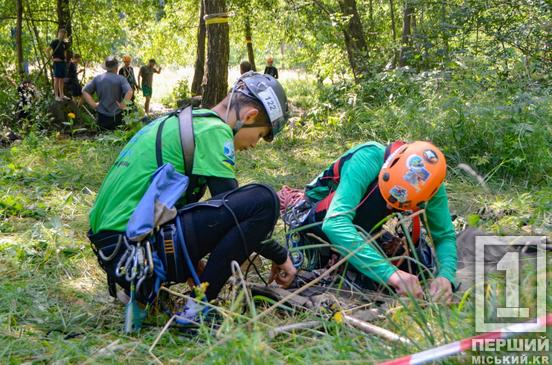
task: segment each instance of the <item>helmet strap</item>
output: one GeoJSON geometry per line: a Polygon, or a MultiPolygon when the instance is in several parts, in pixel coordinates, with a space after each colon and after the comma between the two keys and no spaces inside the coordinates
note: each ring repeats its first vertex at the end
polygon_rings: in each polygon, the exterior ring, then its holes
{"type": "MultiPolygon", "coordinates": [[[[240,110],[239,103],[236,103],[235,106],[234,110],[236,114],[236,119],[234,127],[232,128],[234,136],[241,128],[242,128],[244,123],[239,119],[239,112],[240,110]]],[[[232,104],[237,85],[237,82],[232,89],[228,103],[226,111],[225,122],[228,124],[230,112],[232,108],[232,104]]]]}

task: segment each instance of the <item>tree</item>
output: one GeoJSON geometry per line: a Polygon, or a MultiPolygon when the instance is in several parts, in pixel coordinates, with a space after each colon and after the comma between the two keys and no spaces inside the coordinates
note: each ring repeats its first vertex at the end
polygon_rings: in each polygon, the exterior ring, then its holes
{"type": "Polygon", "coordinates": [[[256,71],[256,67],[254,57],[254,53],[252,41],[252,36],[251,29],[250,18],[248,15],[245,20],[245,38],[247,49],[249,63],[251,64],[253,72],[254,71],[256,71]]]}
{"type": "Polygon", "coordinates": [[[206,83],[204,89],[202,103],[205,107],[212,107],[222,100],[226,96],[228,89],[228,74],[229,52],[229,27],[227,22],[228,16],[226,13],[226,4],[225,0],[204,0],[205,14],[205,21],[208,39],[207,46],[207,55],[205,75],[206,83]]]}
{"type": "Polygon", "coordinates": [[[23,65],[24,60],[23,59],[22,29],[23,7],[22,0],[16,0],[16,15],[17,19],[16,24],[16,32],[15,36],[16,40],[16,52],[17,66],[16,68],[19,75],[22,76],[24,72],[23,65]]]}
{"type": "Polygon", "coordinates": [[[356,0],[339,0],[339,4],[341,11],[345,18],[346,25],[343,30],[343,33],[349,61],[351,67],[356,81],[369,72],[368,65],[368,49],[365,38],[362,24],[356,5],[356,0]]]}
{"type": "Polygon", "coordinates": [[[200,9],[199,24],[197,32],[197,44],[196,57],[194,69],[194,74],[191,88],[191,92],[193,96],[202,94],[202,83],[204,75],[205,55],[205,43],[206,29],[205,22],[203,18],[205,14],[205,10],[203,1],[201,0],[200,9]]]}
{"type": "Polygon", "coordinates": [[[69,0],[57,0],[57,10],[58,24],[58,28],[63,28],[66,30],[69,47],[72,43],[72,35],[71,18],[69,6],[69,0]]]}
{"type": "Polygon", "coordinates": [[[414,23],[414,8],[412,3],[406,0],[404,8],[403,19],[403,23],[401,41],[401,49],[399,59],[399,66],[403,67],[407,65],[408,58],[411,51],[412,37],[412,27],[414,23]]]}
{"type": "Polygon", "coordinates": [[[392,65],[393,69],[396,66],[397,62],[397,53],[396,49],[397,39],[397,35],[395,19],[394,5],[393,0],[389,0],[390,13],[391,23],[391,28],[393,40],[393,58],[392,65]]]}
{"type": "Polygon", "coordinates": [[[257,71],[257,66],[255,66],[255,54],[253,51],[253,40],[251,36],[251,22],[248,15],[245,19],[245,42],[247,46],[247,57],[251,66],[252,71],[257,71]]]}

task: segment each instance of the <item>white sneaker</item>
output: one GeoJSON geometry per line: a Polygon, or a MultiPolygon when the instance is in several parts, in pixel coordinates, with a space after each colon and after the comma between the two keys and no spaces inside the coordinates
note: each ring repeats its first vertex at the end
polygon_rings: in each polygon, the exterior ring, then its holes
{"type": "Polygon", "coordinates": [[[64,95],[63,97],[62,95],[62,100],[71,100],[71,98],[64,95]]]}
{"type": "Polygon", "coordinates": [[[125,290],[117,289],[116,295],[118,300],[124,304],[125,306],[130,300],[130,296],[127,295],[124,291],[125,290]]]}
{"type": "Polygon", "coordinates": [[[178,325],[187,327],[196,326],[199,324],[203,316],[204,316],[209,312],[210,308],[200,303],[198,303],[190,299],[189,298],[182,311],[175,313],[176,315],[175,321],[178,325]]]}
{"type": "Polygon", "coordinates": [[[57,96],[55,97],[55,101],[62,101],[63,99],[57,96]]]}

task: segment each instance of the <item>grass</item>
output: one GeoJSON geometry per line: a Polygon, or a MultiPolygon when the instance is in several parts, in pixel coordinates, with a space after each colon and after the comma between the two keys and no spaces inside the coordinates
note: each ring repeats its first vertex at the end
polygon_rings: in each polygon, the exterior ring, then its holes
{"type": "MultiPolygon", "coordinates": [[[[137,336],[122,335],[122,307],[111,300],[106,291],[105,276],[99,268],[86,238],[88,212],[108,168],[124,144],[125,134],[106,135],[93,139],[56,138],[31,134],[20,143],[0,152],[0,362],[12,364],[27,363],[126,363],[149,364],[155,362],[147,351],[167,320],[163,315],[150,316],[149,325],[137,336]]],[[[406,302],[404,308],[396,301],[389,313],[374,323],[413,339],[414,346],[396,345],[330,320],[330,313],[287,312],[279,311],[248,324],[251,314],[238,306],[233,316],[227,316],[217,337],[205,325],[196,336],[185,336],[175,330],[165,333],[153,352],[164,363],[198,363],[221,364],[235,363],[256,364],[311,363],[372,363],[406,354],[474,334],[473,318],[474,304],[469,294],[463,303],[445,307],[430,304],[422,309],[406,302]],[[268,330],[281,325],[321,318],[323,329],[267,337],[268,330]]],[[[284,184],[295,187],[304,186],[334,159],[365,136],[337,132],[337,127],[312,122],[307,118],[288,130],[272,145],[261,143],[257,149],[237,154],[238,176],[241,184],[256,181],[265,182],[278,189],[284,184]]],[[[470,178],[453,167],[449,169],[447,186],[452,212],[457,215],[457,229],[468,223],[497,233],[549,232],[552,227],[552,189],[545,185],[529,188],[519,185],[502,184],[503,180],[493,178],[488,181],[490,192],[486,192],[470,178]]],[[[290,84],[290,97],[301,96],[300,109],[306,113],[316,105],[305,94],[304,82],[290,84]]],[[[229,308],[240,299],[229,290],[222,295],[221,307],[229,308]]],[[[552,311],[552,290],[548,289],[548,312],[552,311]]],[[[452,357],[447,363],[463,363],[466,359],[452,357]]],[[[527,286],[525,298],[530,301],[532,286],[527,286]]],[[[257,304],[257,314],[266,309],[266,305],[257,304]]]]}

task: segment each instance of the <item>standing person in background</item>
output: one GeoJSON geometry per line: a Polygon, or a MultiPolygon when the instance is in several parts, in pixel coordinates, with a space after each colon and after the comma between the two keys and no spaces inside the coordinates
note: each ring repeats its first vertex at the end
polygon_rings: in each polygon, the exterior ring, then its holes
{"type": "Polygon", "coordinates": [[[64,79],[66,76],[66,58],[67,44],[65,40],[66,34],[66,30],[61,27],[58,31],[58,37],[51,42],[47,50],[48,55],[52,58],[53,62],[54,80],[54,93],[56,101],[69,100],[69,98],[64,95],[64,79]]]}
{"type": "Polygon", "coordinates": [[[69,50],[67,53],[68,57],[67,76],[65,79],[65,83],[67,87],[70,92],[74,102],[80,107],[82,104],[82,88],[78,79],[78,73],[81,73],[83,70],[78,71],[78,65],[81,60],[81,56],[78,54],[73,54],[69,50]]]}
{"type": "Polygon", "coordinates": [[[117,74],[119,62],[114,56],[110,56],[105,59],[104,65],[101,66],[107,71],[97,76],[83,88],[83,97],[88,104],[97,112],[97,122],[102,129],[113,130],[123,122],[123,115],[122,111],[125,110],[131,99],[133,93],[129,84],[125,78],[117,74]],[[91,96],[96,93],[99,100],[97,103],[91,96]]]}
{"type": "Polygon", "coordinates": [[[153,73],[159,74],[161,70],[161,67],[155,68],[157,62],[153,59],[149,59],[148,65],[141,66],[138,77],[138,87],[142,89],[145,100],[144,110],[146,115],[149,115],[149,107],[150,101],[152,94],[152,87],[153,73]]]}
{"type": "Polygon", "coordinates": [[[271,56],[267,57],[267,66],[265,67],[264,74],[267,74],[272,76],[277,79],[279,78],[278,72],[277,68],[273,66],[273,58],[274,57],[271,56]]]}
{"type": "Polygon", "coordinates": [[[119,75],[125,77],[133,91],[132,102],[134,103],[135,98],[135,94],[134,92],[139,89],[139,87],[135,77],[134,71],[132,66],[131,65],[132,58],[128,55],[124,55],[123,58],[124,65],[119,71],[119,75]]]}
{"type": "Polygon", "coordinates": [[[245,60],[240,63],[240,75],[242,75],[247,72],[252,70],[252,66],[251,63],[245,60]]]}

